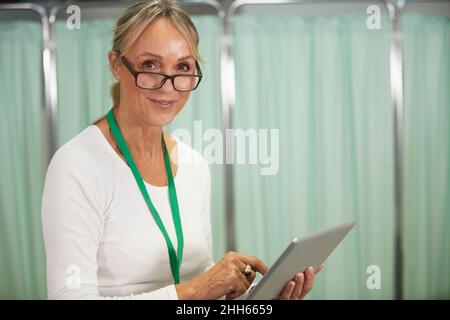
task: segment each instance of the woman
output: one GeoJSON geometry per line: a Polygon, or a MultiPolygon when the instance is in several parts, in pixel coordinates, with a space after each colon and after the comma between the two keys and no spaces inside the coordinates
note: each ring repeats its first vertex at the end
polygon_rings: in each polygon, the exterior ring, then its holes
{"type": "MultiPolygon", "coordinates": [[[[48,297],[52,299],[217,299],[223,297],[233,299],[247,292],[258,271],[263,275],[268,268],[262,261],[254,257],[232,252],[228,253],[216,264],[212,261],[210,214],[210,176],[207,162],[195,151],[163,130],[183,108],[192,90],[196,89],[202,77],[199,63],[198,34],[190,18],[175,1],[157,0],[135,4],[128,9],[118,21],[114,36],[113,47],[108,56],[112,74],[118,82],[112,87],[113,108],[106,116],[87,128],[63,146],[55,153],[47,172],[43,196],[42,215],[47,261],[47,275],[48,297]]],[[[302,299],[311,288],[315,273],[312,269],[289,281],[279,299],[302,299]]]]}

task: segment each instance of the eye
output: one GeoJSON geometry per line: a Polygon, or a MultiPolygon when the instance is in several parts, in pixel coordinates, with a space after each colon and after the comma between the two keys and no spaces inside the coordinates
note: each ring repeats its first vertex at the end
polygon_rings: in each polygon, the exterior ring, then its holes
{"type": "Polygon", "coordinates": [[[179,65],[179,70],[184,71],[182,72],[187,72],[191,70],[191,66],[188,64],[184,63],[179,65]]]}
{"type": "Polygon", "coordinates": [[[154,62],[150,60],[148,60],[144,61],[141,65],[142,69],[151,69],[156,66],[154,62]]]}

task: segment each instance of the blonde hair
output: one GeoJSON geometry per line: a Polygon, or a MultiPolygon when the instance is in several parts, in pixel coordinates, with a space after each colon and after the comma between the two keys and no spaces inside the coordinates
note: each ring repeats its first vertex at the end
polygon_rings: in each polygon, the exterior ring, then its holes
{"type": "MultiPolygon", "coordinates": [[[[198,50],[199,42],[199,36],[195,26],[190,17],[177,1],[173,0],[152,0],[148,1],[141,1],[130,7],[126,10],[118,20],[114,30],[114,34],[112,50],[120,57],[127,53],[150,23],[159,18],[168,18],[174,24],[187,40],[190,49],[195,59],[200,62],[202,61],[198,50]]],[[[111,87],[111,95],[113,102],[113,107],[116,107],[120,101],[120,83],[118,82],[111,87]]]]}

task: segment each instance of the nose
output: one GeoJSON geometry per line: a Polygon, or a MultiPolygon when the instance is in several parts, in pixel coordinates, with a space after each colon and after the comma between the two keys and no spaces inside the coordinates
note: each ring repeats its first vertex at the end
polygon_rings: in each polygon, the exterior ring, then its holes
{"type": "Polygon", "coordinates": [[[161,88],[158,90],[166,91],[164,92],[176,91],[172,82],[172,80],[167,78],[165,82],[161,88]]]}

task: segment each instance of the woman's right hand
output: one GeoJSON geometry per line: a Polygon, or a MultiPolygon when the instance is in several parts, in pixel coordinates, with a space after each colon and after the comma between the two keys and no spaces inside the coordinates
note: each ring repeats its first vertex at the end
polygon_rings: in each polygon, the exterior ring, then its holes
{"type": "Polygon", "coordinates": [[[229,252],[215,265],[201,275],[190,280],[176,285],[176,290],[180,300],[189,299],[193,299],[198,300],[202,299],[213,300],[226,296],[226,299],[234,299],[245,293],[252,283],[256,276],[256,271],[263,275],[267,272],[268,268],[261,260],[255,257],[249,256],[234,252],[229,252]],[[248,277],[243,274],[247,263],[253,268],[252,273],[248,277]]]}

